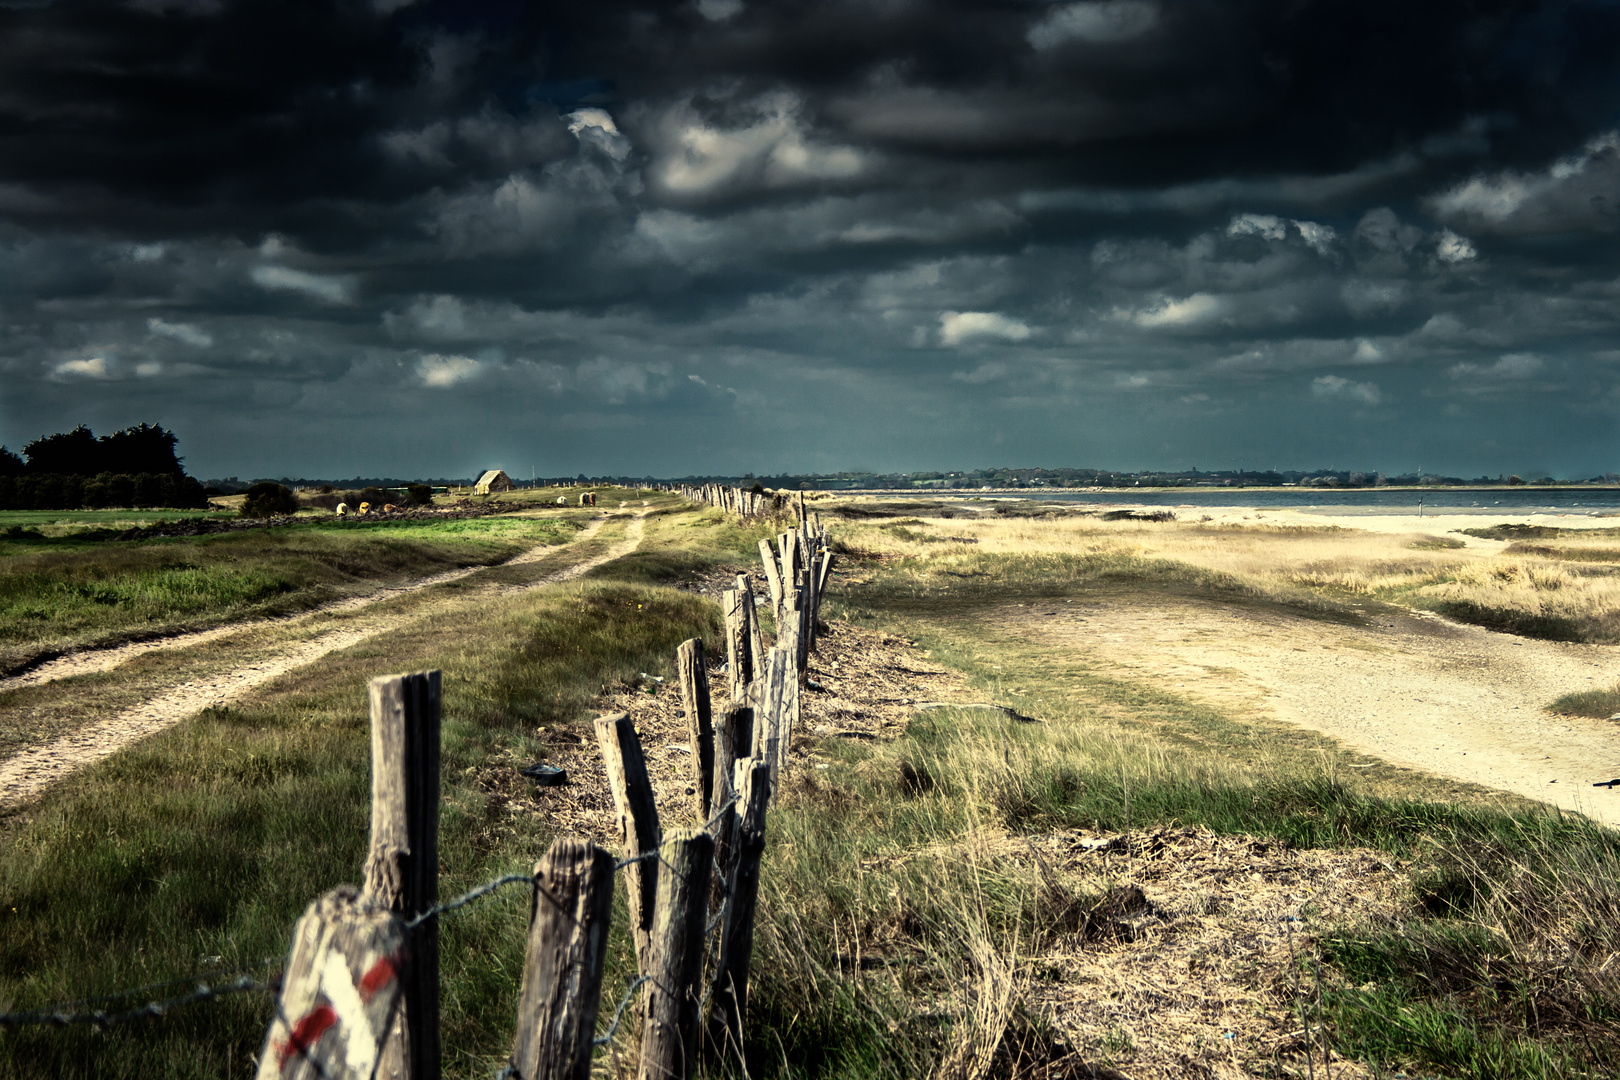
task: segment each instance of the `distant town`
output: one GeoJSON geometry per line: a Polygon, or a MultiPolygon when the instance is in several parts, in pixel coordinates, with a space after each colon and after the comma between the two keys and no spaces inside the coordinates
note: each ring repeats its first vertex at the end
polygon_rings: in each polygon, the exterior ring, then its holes
{"type": "MultiPolygon", "coordinates": [[[[1060,488],[1317,487],[1324,488],[1554,486],[1620,486],[1620,472],[1579,479],[1558,479],[1550,476],[1486,475],[1470,478],[1415,472],[1395,475],[1363,470],[1252,470],[1120,471],[1086,468],[988,468],[953,472],[928,471],[884,473],[853,471],[820,474],[641,476],[613,475],[513,478],[518,487],[615,484],[629,487],[677,482],[690,484],[713,483],[777,490],[994,490],[1060,488]]],[[[472,478],[415,478],[357,477],[345,479],[261,478],[250,480],[228,477],[204,481],[209,494],[235,494],[258,480],[272,479],[293,488],[396,488],[415,481],[443,489],[472,486],[472,478]]]]}

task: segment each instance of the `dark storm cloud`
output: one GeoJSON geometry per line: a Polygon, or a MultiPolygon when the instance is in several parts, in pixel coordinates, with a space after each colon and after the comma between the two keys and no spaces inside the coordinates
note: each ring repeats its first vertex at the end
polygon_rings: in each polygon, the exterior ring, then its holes
{"type": "Polygon", "coordinates": [[[557,471],[959,466],[1005,460],[1124,465],[1256,460],[1500,471],[1530,458],[1569,470],[1608,470],[1617,390],[1615,204],[1620,197],[1620,10],[1610,4],[1081,2],[575,4],[140,0],[0,6],[0,436],[17,445],[52,427],[159,420],[180,429],[193,467],[213,472],[451,472],[500,461],[557,471]]]}

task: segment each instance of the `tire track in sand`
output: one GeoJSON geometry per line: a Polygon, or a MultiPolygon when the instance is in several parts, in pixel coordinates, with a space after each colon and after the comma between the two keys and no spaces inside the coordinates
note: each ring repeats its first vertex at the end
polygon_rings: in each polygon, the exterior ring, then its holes
{"type": "MultiPolygon", "coordinates": [[[[190,647],[203,644],[253,628],[272,624],[292,626],[319,616],[357,611],[380,602],[458,580],[495,566],[515,566],[537,561],[559,550],[557,546],[540,544],[502,563],[461,568],[414,580],[403,585],[386,586],[366,595],[339,600],[286,617],[241,621],[205,630],[186,632],[144,642],[75,651],[46,662],[12,677],[0,677],[0,691],[50,683],[69,677],[111,670],[149,652],[190,647]]],[[[592,520],[573,540],[575,544],[591,539],[599,531],[606,518],[592,520]]]]}
{"type": "MultiPolygon", "coordinates": [[[[315,639],[289,646],[273,657],[211,677],[186,683],[146,702],[46,744],[20,752],[0,764],[0,810],[9,810],[38,796],[54,782],[152,734],[165,729],[211,706],[226,704],[261,685],[333,653],[395,629],[421,616],[415,612],[391,619],[380,618],[368,626],[331,631],[315,639]]],[[[640,545],[645,519],[639,514],[629,524],[624,539],[606,552],[523,586],[491,585],[490,592],[504,595],[569,581],[596,567],[629,554],[640,545]]],[[[141,651],[195,644],[223,636],[223,632],[212,630],[151,643],[141,651]]],[[[397,595],[460,578],[483,567],[426,578],[385,594],[397,595]]],[[[317,609],[326,613],[362,607],[386,597],[378,594],[317,609]]],[[[534,561],[556,548],[534,549],[502,565],[534,561]]],[[[77,670],[105,670],[127,661],[138,651],[101,667],[77,670]]],[[[579,539],[594,535],[599,522],[579,539]]],[[[107,653],[124,653],[127,647],[107,653]]],[[[244,629],[239,623],[228,630],[244,629]]]]}

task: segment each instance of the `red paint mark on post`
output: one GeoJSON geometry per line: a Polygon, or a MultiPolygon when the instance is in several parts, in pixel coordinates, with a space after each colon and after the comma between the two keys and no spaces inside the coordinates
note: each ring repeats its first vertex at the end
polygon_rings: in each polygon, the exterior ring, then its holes
{"type": "Polygon", "coordinates": [[[278,1048],[278,1068],[284,1070],[289,1060],[295,1055],[302,1057],[306,1056],[310,1048],[332,1027],[337,1023],[337,1015],[331,1005],[324,1002],[318,1005],[298,1021],[287,1038],[278,1048]]]}
{"type": "Polygon", "coordinates": [[[369,1004],[377,994],[394,981],[398,976],[396,957],[390,956],[378,959],[363,975],[358,985],[358,990],[363,1001],[369,1004]]]}

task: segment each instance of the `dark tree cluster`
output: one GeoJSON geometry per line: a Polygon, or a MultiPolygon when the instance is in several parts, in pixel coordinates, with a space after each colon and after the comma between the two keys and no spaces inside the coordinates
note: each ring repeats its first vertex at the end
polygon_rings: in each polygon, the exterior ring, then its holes
{"type": "Polygon", "coordinates": [[[183,473],[182,460],[176,454],[177,435],[161,427],[143,423],[99,438],[83,424],[69,432],[45,436],[25,445],[22,458],[0,445],[0,509],[68,509],[118,507],[153,507],[198,508],[208,505],[201,483],[183,473]]]}

